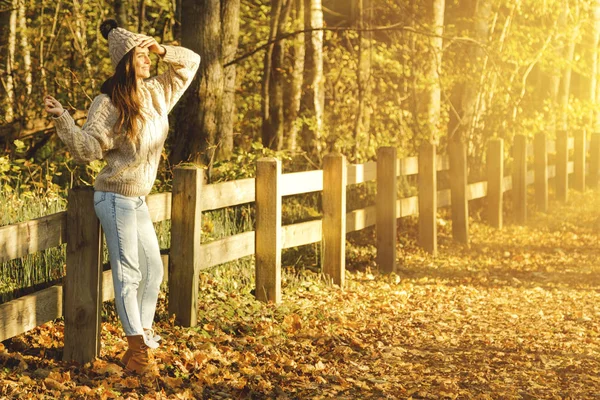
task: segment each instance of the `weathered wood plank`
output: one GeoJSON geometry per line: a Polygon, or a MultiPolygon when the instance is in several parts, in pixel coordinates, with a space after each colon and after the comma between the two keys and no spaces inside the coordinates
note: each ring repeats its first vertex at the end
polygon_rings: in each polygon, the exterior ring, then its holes
{"type": "Polygon", "coordinates": [[[208,243],[201,246],[202,264],[200,269],[204,269],[231,261],[254,254],[255,248],[255,231],[249,231],[208,243]]]}
{"type": "Polygon", "coordinates": [[[573,186],[575,190],[581,191],[585,191],[586,181],[585,177],[586,171],[586,134],[586,130],[580,129],[575,133],[574,144],[574,157],[573,165],[574,163],[573,176],[573,186]]]}
{"type": "Polygon", "coordinates": [[[234,181],[212,184],[203,186],[202,193],[201,207],[202,211],[212,210],[227,207],[249,203],[255,201],[255,178],[248,178],[234,181]]]}
{"type": "Polygon", "coordinates": [[[176,323],[187,328],[197,325],[197,313],[199,270],[201,262],[200,244],[201,240],[201,207],[203,176],[203,169],[193,166],[175,167],[173,181],[172,208],[171,241],[171,249],[170,254],[168,311],[170,315],[175,314],[176,323]]]}
{"type": "Polygon", "coordinates": [[[467,186],[467,196],[468,200],[472,200],[482,198],[487,196],[487,192],[488,182],[486,181],[482,181],[478,182],[472,183],[467,186]]]}
{"type": "Polygon", "coordinates": [[[323,190],[323,170],[314,170],[312,171],[300,172],[284,174],[281,177],[281,197],[286,196],[319,191],[323,190]]]}
{"type": "Polygon", "coordinates": [[[398,218],[407,216],[418,215],[419,211],[419,201],[418,196],[411,196],[413,197],[399,199],[396,203],[396,214],[398,218]]]}
{"type": "Polygon", "coordinates": [[[469,222],[468,218],[469,214],[467,190],[468,183],[467,180],[467,155],[465,143],[462,141],[451,141],[448,145],[448,149],[450,161],[451,211],[453,239],[460,243],[468,243],[469,239],[469,222]]]}
{"type": "Polygon", "coordinates": [[[534,168],[535,200],[536,206],[539,211],[546,212],[548,208],[548,143],[545,133],[537,133],[534,139],[534,168]]]}
{"type": "Polygon", "coordinates": [[[169,191],[164,193],[161,193],[150,195],[146,197],[146,201],[152,221],[154,222],[158,222],[171,219],[171,215],[172,195],[169,191]]]}
{"type": "Polygon", "coordinates": [[[519,134],[514,136],[513,155],[513,169],[512,173],[513,179],[513,188],[512,192],[513,208],[516,223],[522,225],[526,224],[527,214],[527,137],[523,135],[519,134]]]}
{"type": "Polygon", "coordinates": [[[347,170],[347,184],[357,184],[366,182],[376,180],[377,175],[377,162],[371,161],[364,164],[354,164],[348,165],[347,170]]]}
{"type": "Polygon", "coordinates": [[[70,191],[68,196],[66,274],[64,281],[65,324],[63,360],[68,361],[75,361],[82,364],[93,360],[99,355],[100,349],[101,299],[102,278],[101,245],[101,227],[95,213],[93,200],[94,192],[92,188],[75,188],[70,191]]]}
{"type": "Polygon", "coordinates": [[[323,206],[322,235],[322,260],[323,258],[322,269],[324,274],[332,279],[333,283],[342,287],[344,286],[345,264],[346,222],[346,197],[347,175],[346,158],[340,154],[329,154],[324,157],[323,164],[323,185],[322,202],[323,206]]]}
{"type": "Polygon", "coordinates": [[[256,285],[255,295],[259,301],[281,303],[281,251],[282,247],[281,220],[281,161],[274,158],[262,158],[257,162],[256,173],[256,229],[255,233],[256,285]]]}
{"type": "Polygon", "coordinates": [[[31,330],[36,327],[53,320],[62,316],[63,304],[63,289],[62,285],[55,285],[49,288],[44,289],[32,294],[24,296],[0,305],[0,342],[31,330]]]}
{"type": "Polygon", "coordinates": [[[600,133],[592,133],[590,143],[590,156],[589,173],[589,177],[590,187],[594,189],[598,188],[599,181],[600,177],[600,133]]]}
{"type": "Polygon", "coordinates": [[[396,213],[398,164],[397,155],[397,151],[395,147],[382,147],[377,150],[377,182],[376,205],[376,246],[377,250],[376,261],[379,270],[384,273],[391,273],[396,271],[396,240],[397,224],[395,214],[396,213]]]}
{"type": "Polygon", "coordinates": [[[436,175],[437,167],[436,145],[429,142],[424,142],[419,151],[419,167],[418,186],[419,208],[419,244],[424,250],[433,255],[437,254],[437,179],[436,175]]]}
{"type": "Polygon", "coordinates": [[[569,173],[568,168],[569,164],[568,159],[568,148],[567,144],[569,141],[566,130],[557,132],[556,149],[556,176],[555,180],[556,190],[556,196],[558,201],[565,202],[568,200],[568,177],[569,173]]]}
{"type": "Polygon", "coordinates": [[[376,224],[376,210],[375,206],[370,206],[365,208],[361,209],[354,210],[346,214],[346,233],[361,230],[376,224]]]}
{"type": "Polygon", "coordinates": [[[288,225],[282,227],[282,249],[300,246],[318,242],[322,240],[322,220],[316,220],[288,225]]]}
{"type": "Polygon", "coordinates": [[[24,222],[0,227],[0,262],[4,262],[58,246],[66,242],[66,212],[60,212],[55,214],[50,215],[24,222]]]}
{"type": "Polygon", "coordinates": [[[505,190],[506,184],[504,177],[504,143],[502,139],[497,138],[489,139],[487,153],[487,179],[488,213],[488,223],[493,227],[501,229],[503,222],[503,194],[505,190]]]}
{"type": "MultiPolygon", "coordinates": [[[[408,157],[397,160],[397,164],[398,176],[405,176],[418,174],[418,159],[417,155],[412,157],[408,157]]],[[[449,170],[450,166],[450,160],[447,154],[436,155],[436,171],[440,171],[449,170]]]]}

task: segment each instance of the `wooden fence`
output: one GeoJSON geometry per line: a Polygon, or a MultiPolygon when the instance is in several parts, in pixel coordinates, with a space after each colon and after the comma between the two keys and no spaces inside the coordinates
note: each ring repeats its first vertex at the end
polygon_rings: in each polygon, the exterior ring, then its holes
{"type": "MultiPolygon", "coordinates": [[[[208,185],[203,185],[203,170],[193,167],[183,167],[175,169],[172,192],[147,196],[147,202],[153,222],[171,219],[171,250],[163,259],[169,284],[168,309],[182,326],[194,326],[197,322],[198,278],[200,270],[255,254],[256,276],[256,297],[262,301],[280,302],[281,296],[281,249],[321,242],[324,272],[338,285],[344,285],[346,233],[376,225],[377,267],[384,272],[396,271],[396,219],[419,214],[419,244],[434,255],[437,250],[436,212],[439,207],[451,206],[453,237],[457,242],[468,242],[468,201],[487,196],[488,223],[498,228],[502,227],[503,194],[511,189],[515,221],[523,225],[527,217],[527,186],[534,184],[536,208],[545,211],[548,205],[548,180],[555,177],[556,198],[566,202],[569,174],[573,174],[573,187],[583,191],[586,183],[586,134],[580,133],[570,140],[563,131],[554,143],[539,133],[529,145],[526,137],[516,135],[512,151],[512,175],[504,176],[504,145],[501,139],[490,139],[487,157],[487,180],[468,184],[466,149],[462,143],[450,143],[447,155],[437,155],[435,145],[424,144],[418,157],[398,159],[395,148],[379,148],[376,162],[348,166],[342,155],[325,156],[323,170],[282,174],[280,160],[269,158],[258,160],[255,178],[208,185]],[[202,212],[254,202],[256,209],[256,229],[204,244],[200,243],[202,212]],[[323,219],[281,226],[281,197],[322,191],[323,219]],[[376,205],[346,213],[346,186],[377,181],[376,205]],[[418,196],[397,199],[397,177],[418,174],[418,196]],[[451,189],[437,191],[437,171],[450,170],[451,189]],[[555,153],[556,165],[548,166],[548,154],[555,153]],[[534,169],[526,168],[532,154],[534,169]]],[[[83,363],[94,359],[100,352],[101,303],[114,298],[111,273],[104,270],[101,259],[101,229],[93,208],[93,192],[91,188],[77,188],[70,191],[67,211],[16,224],[0,227],[0,263],[67,243],[67,271],[63,283],[0,305],[0,341],[18,335],[62,316],[65,320],[64,359],[83,363]]],[[[600,134],[593,134],[589,146],[588,178],[591,185],[597,187],[600,171],[600,134]]]]}

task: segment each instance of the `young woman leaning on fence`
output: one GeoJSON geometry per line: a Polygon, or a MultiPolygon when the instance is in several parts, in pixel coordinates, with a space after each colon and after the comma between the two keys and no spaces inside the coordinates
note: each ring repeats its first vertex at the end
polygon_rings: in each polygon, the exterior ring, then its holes
{"type": "Polygon", "coordinates": [[[161,154],[168,131],[168,114],[190,84],[199,66],[201,56],[185,48],[158,44],[155,39],[120,28],[113,19],[101,23],[100,31],[107,40],[110,57],[115,73],[102,85],[101,92],[93,101],[89,110],[87,121],[82,128],[78,127],[70,115],[53,96],[44,97],[46,111],[53,114],[57,133],[77,161],[85,163],[104,158],[107,164],[96,179],[94,198],[95,210],[105,233],[113,275],[116,309],[127,337],[128,349],[121,359],[127,370],[141,373],[151,365],[149,349],[158,347],[159,336],[154,334],[152,327],[158,295],[163,276],[163,269],[158,242],[145,200],[154,183],[161,154]],[[149,52],[157,53],[168,66],[167,72],[151,78],[149,52]]]}

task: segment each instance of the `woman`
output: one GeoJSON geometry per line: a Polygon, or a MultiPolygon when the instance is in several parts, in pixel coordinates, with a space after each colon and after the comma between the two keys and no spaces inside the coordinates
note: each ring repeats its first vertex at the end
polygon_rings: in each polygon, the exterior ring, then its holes
{"type": "Polygon", "coordinates": [[[128,349],[121,359],[127,370],[140,373],[150,366],[149,349],[158,347],[159,336],[155,336],[152,327],[163,271],[158,242],[145,200],[153,185],[168,129],[168,114],[189,85],[199,66],[200,56],[185,48],[158,44],[155,39],[120,28],[114,20],[106,20],[100,27],[102,35],[107,39],[110,57],[115,73],[102,85],[101,92],[92,102],[86,123],[79,129],[70,115],[53,96],[44,97],[46,111],[53,114],[57,133],[76,161],[85,163],[104,158],[106,164],[95,180],[94,206],[106,237],[113,277],[116,308],[127,338],[128,349]],[[150,66],[149,52],[157,53],[168,66],[168,72],[150,79],[150,66]]]}

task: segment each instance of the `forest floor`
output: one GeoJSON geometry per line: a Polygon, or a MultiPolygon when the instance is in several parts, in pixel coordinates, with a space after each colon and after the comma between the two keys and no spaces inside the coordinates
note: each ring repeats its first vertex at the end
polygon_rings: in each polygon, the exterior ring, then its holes
{"type": "Polygon", "coordinates": [[[507,220],[503,230],[495,230],[476,220],[471,225],[471,246],[453,244],[449,221],[440,217],[438,257],[432,257],[419,250],[410,238],[415,236],[415,220],[400,221],[399,273],[387,277],[373,271],[373,247],[349,247],[348,259],[355,272],[348,272],[345,290],[327,284],[320,274],[307,271],[293,273],[286,268],[282,304],[275,306],[256,302],[250,293],[252,269],[244,267],[229,273],[219,270],[201,274],[200,322],[197,328],[175,328],[166,315],[164,296],[160,301],[156,329],[163,337],[162,346],[154,352],[159,371],[141,378],[124,372],[117,362],[126,344],[109,304],[103,319],[101,356],[96,362],[82,366],[61,362],[63,326],[60,320],[0,344],[0,398],[41,398],[220,399],[239,398],[312,399],[461,398],[494,399],[599,398],[600,389],[600,192],[588,191],[583,194],[572,192],[568,204],[552,203],[548,213],[532,213],[526,227],[516,226],[507,220]]]}

